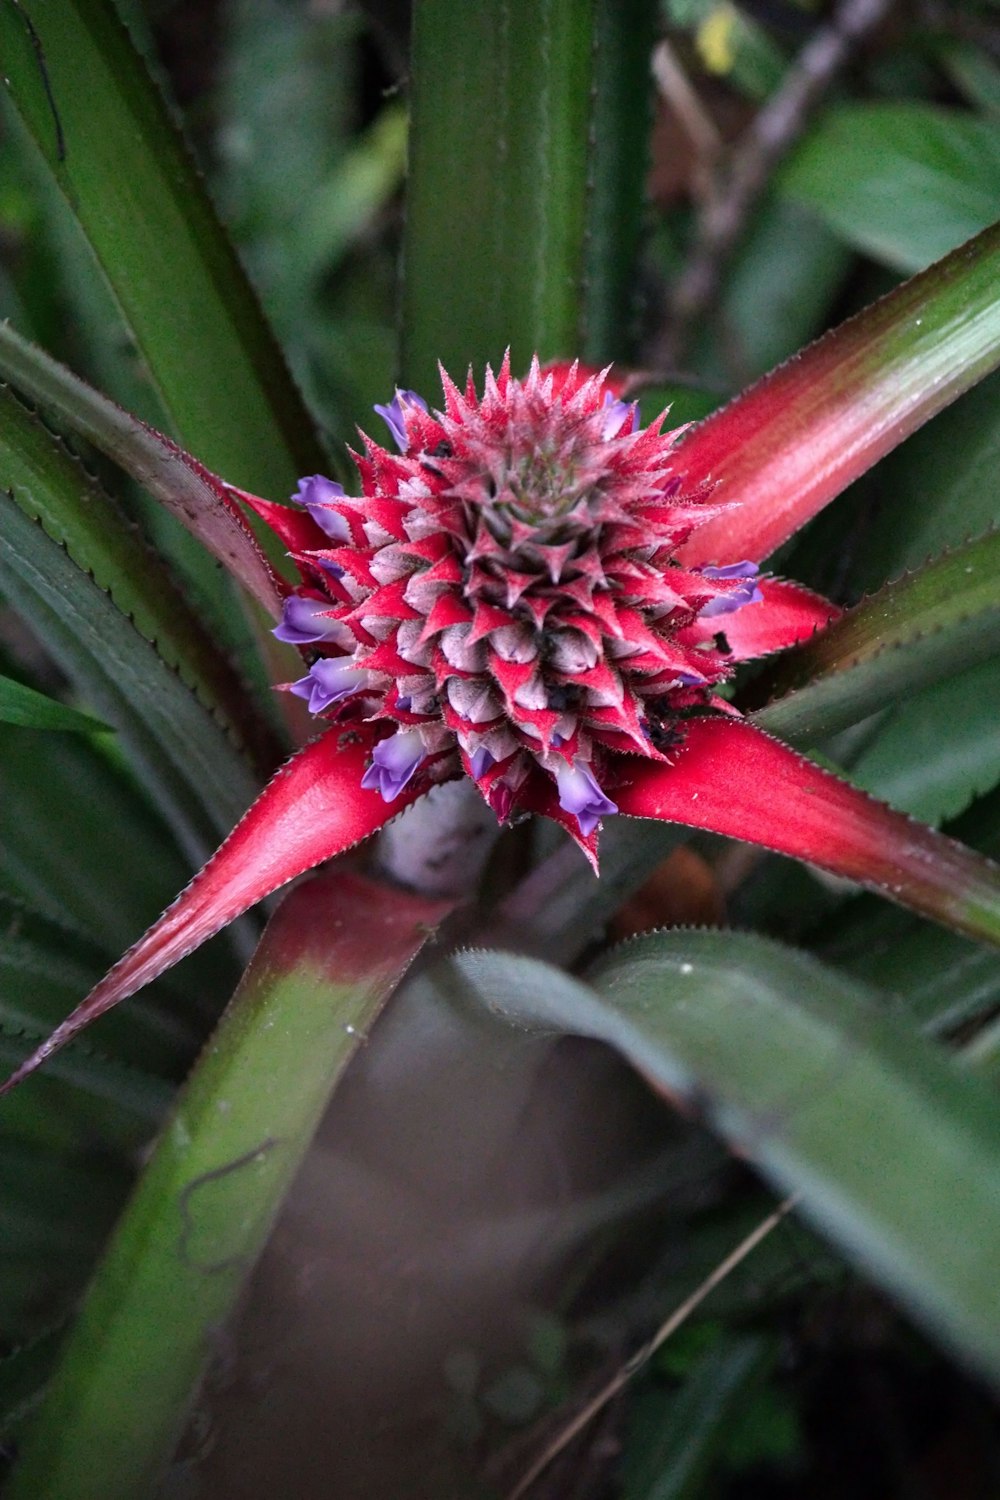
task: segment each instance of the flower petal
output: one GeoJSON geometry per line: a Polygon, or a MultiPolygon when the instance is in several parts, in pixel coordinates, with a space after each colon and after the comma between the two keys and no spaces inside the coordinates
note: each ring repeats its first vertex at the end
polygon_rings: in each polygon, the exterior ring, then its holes
{"type": "Polygon", "coordinates": [[[399,794],[391,810],[376,793],[362,789],[361,778],[372,748],[373,733],[367,726],[356,732],[333,729],[295,756],[277,773],[233,832],[172,905],[33,1054],[18,1067],[0,1091],[7,1092],[96,1018],[147,984],[263,898],[296,877],[369,836],[420,794],[409,788],[399,794]]]}
{"type": "Polygon", "coordinates": [[[687,722],[685,742],[672,765],[636,761],[628,768],[627,782],[614,788],[620,813],[675,822],[756,843],[874,888],[906,906],[971,935],[1000,944],[1000,869],[985,858],[873,799],[741,720],[704,718],[687,722]]]}
{"type": "Polygon", "coordinates": [[[756,585],[763,597],[758,602],[735,610],[722,619],[703,614],[677,633],[677,639],[687,646],[712,642],[721,630],[734,662],[748,660],[772,653],[808,639],[842,614],[837,606],[800,585],[776,579],[761,578],[756,585]]]}
{"type": "Polygon", "coordinates": [[[556,775],[560,808],[576,817],[582,835],[587,838],[599,827],[602,817],[615,814],[618,810],[618,806],[605,795],[587,764],[576,760],[572,766],[562,765],[557,768],[556,775]]]}
{"type": "Polygon", "coordinates": [[[374,747],[371,764],[362,777],[361,784],[364,788],[377,791],[385,802],[394,801],[409,783],[427,753],[421,736],[417,730],[402,730],[381,741],[374,747]]]}
{"type": "Polygon", "coordinates": [[[415,407],[426,414],[428,409],[426,401],[414,391],[397,389],[393,400],[387,405],[376,404],[373,409],[385,422],[400,452],[406,454],[409,444],[406,428],[405,415],[408,407],[415,407]]]}

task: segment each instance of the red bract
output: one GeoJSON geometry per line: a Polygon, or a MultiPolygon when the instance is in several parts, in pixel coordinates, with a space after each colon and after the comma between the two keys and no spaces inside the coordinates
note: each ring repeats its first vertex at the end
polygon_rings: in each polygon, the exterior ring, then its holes
{"type": "MultiPolygon", "coordinates": [[[[698,438],[684,445],[658,421],[644,429],[607,374],[564,365],[543,371],[535,361],[524,379],[487,371],[482,397],[470,379],[463,393],[443,373],[444,401],[436,412],[410,391],[380,409],[399,451],[392,453],[365,436],[358,497],[320,475],[302,480],[292,508],[240,493],[286,544],[300,573],[275,633],[305,654],[309,671],[289,689],[330,727],[272,781],[245,819],[177,901],[11,1080],[15,1083],[84,1026],[280,885],[367,836],[435,783],[468,775],[502,822],[521,808],[561,822],[596,865],[599,822],[617,812],[684,823],[754,841],[880,888],[910,906],[980,934],[976,909],[998,902],[998,874],[987,862],[831,777],[745,722],[721,692],[737,663],[803,641],[838,615],[835,606],[794,584],[756,575],[768,518],[751,519],[704,470],[698,438]]],[[[737,405],[730,419],[740,443],[751,443],[737,405]]],[[[711,442],[718,448],[727,418],[712,419],[711,442]]],[[[220,500],[230,506],[236,491],[215,480],[220,500]]]]}
{"type": "Polygon", "coordinates": [[[390,453],[367,438],[358,464],[363,492],[355,499],[319,475],[301,482],[297,515],[247,498],[290,547],[303,583],[286,601],[279,638],[315,648],[308,675],[289,687],[323,718],[379,725],[388,735],[376,745],[364,782],[392,802],[405,786],[470,775],[502,822],[519,806],[542,811],[564,824],[593,858],[600,818],[617,810],[607,791],[621,776],[622,757],[638,755],[666,763],[684,739],[684,720],[693,713],[729,710],[716,691],[747,651],[733,648],[724,630],[740,614],[758,619],[736,642],[753,639],[752,655],[799,641],[837,611],[788,584],[764,599],[753,563],[721,557],[717,566],[681,567],[673,554],[708,519],[721,513],[706,484],[687,490],[673,432],[661,433],[662,420],[639,430],[637,408],[618,399],[602,374],[568,366],[513,379],[506,362],[496,378],[488,370],[481,400],[470,380],[463,395],[444,374],[444,409],[430,414],[423,400],[406,391],[380,409],[400,452],[390,453]]]}

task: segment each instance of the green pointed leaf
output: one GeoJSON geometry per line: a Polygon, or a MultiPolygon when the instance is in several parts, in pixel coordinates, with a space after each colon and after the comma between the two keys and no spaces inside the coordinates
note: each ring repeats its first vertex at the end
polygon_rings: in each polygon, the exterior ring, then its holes
{"type": "Polygon", "coordinates": [[[0,725],[0,888],[49,919],[86,937],[105,967],[164,906],[189,877],[190,869],[164,824],[123,767],[115,764],[94,742],[76,736],[54,735],[0,725]],[[128,879],[111,883],[108,872],[121,868],[127,859],[128,879]],[[53,838],[53,817],[57,812],[59,839],[53,838]]]}
{"type": "MultiPolygon", "coordinates": [[[[816,945],[821,956],[897,998],[899,1006],[915,1023],[934,1034],[944,1034],[994,1010],[1000,1002],[1000,952],[919,920],[899,909],[863,896],[851,902],[838,919],[820,933],[816,945]]],[[[946,832],[996,859],[1000,854],[1000,788],[975,802],[946,832]]]]}
{"type": "MultiPolygon", "coordinates": [[[[237,747],[245,747],[260,774],[266,774],[281,756],[255,711],[250,692],[184,598],[169,573],[95,481],[24,406],[6,390],[0,389],[0,484],[20,506],[113,601],[169,667],[176,672],[227,729],[237,747]]],[[[188,470],[186,489],[180,463],[162,465],[161,481],[177,503],[185,503],[194,477],[188,470]]],[[[139,440],[149,445],[148,431],[92,392],[121,422],[132,422],[139,440]]],[[[0,328],[0,344],[11,331],[0,328]]]]}
{"type": "Polygon", "coordinates": [[[851,762],[850,776],[858,785],[924,821],[937,824],[962,812],[976,796],[986,793],[1000,781],[1000,737],[997,733],[996,705],[1000,702],[1000,655],[915,694],[893,700],[871,739],[851,762]]]}
{"type": "Polygon", "coordinates": [[[280,596],[275,574],[223,482],[212,479],[198,462],[171,441],[100,394],[44,352],[18,336],[9,326],[0,325],[0,371],[24,394],[56,414],[76,435],[84,437],[116,462],[170,511],[253,595],[264,610],[276,617],[280,612],[280,596]]]}
{"type": "Polygon", "coordinates": [[[941,53],[940,61],[954,82],[962,91],[970,103],[996,116],[1000,115],[1000,68],[984,49],[969,42],[955,42],[946,44],[941,53]]]}
{"type": "Polygon", "coordinates": [[[12,679],[0,675],[0,721],[30,728],[81,733],[110,732],[110,727],[91,716],[57,701],[12,679]]]}
{"type": "MultiPolygon", "coordinates": [[[[0,893],[0,1024],[10,1036],[19,1031],[44,1036],[70,1012],[83,994],[89,991],[109,966],[105,950],[67,926],[0,893]]],[[[200,1035],[175,1002],[171,1009],[139,1000],[108,1015],[105,1021],[88,1035],[88,1044],[126,1063],[168,1076],[181,1078],[196,1054],[200,1035]]]]}
{"type": "Polygon", "coordinates": [[[995,480],[1000,462],[1000,375],[991,375],[894,452],[865,482],[866,519],[862,546],[857,549],[850,568],[849,586],[858,591],[873,590],[905,569],[919,568],[928,558],[1000,524],[1000,496],[995,480]]]}
{"type": "Polygon", "coordinates": [[[994,221],[1000,194],[1000,144],[995,123],[958,110],[919,103],[849,104],[829,112],[807,136],[780,177],[783,190],[813,208],[853,246],[905,275],[922,269],[994,221]]]}
{"type": "Polygon", "coordinates": [[[958,674],[1000,653],[1000,532],[994,532],[937,559],[876,593],[808,642],[786,654],[780,668],[781,696],[754,716],[761,727],[796,743],[808,743],[860,721],[913,691],[958,674]]]}
{"type": "Polygon", "coordinates": [[[622,1500],[697,1500],[726,1456],[730,1435],[774,1356],[764,1339],[732,1337],[721,1339],[697,1359],[678,1390],[649,1392],[633,1414],[623,1478],[622,1500]]]}
{"type": "Polygon", "coordinates": [[[675,931],[637,939],[608,955],[582,984],[534,960],[487,953],[459,954],[454,969],[469,991],[517,1025],[569,1031],[602,1039],[623,1052],[654,1086],[708,1114],[715,1128],[784,1190],[800,1192],[803,1211],[859,1265],[901,1299],[947,1343],[984,1372],[1000,1378],[1000,1317],[996,1298],[995,1247],[1000,1237],[1000,1099],[878,1008],[874,993],[794,951],[757,939],[729,933],[675,931]]]}
{"type": "Polygon", "coordinates": [[[209,467],[245,489],[276,496],[289,493],[297,477],[322,466],[314,433],[238,260],[218,222],[200,176],[110,0],[62,0],[58,7],[31,7],[38,52],[18,7],[0,6],[0,52],[4,59],[4,82],[17,109],[101,263],[182,443],[209,467]]]}
{"type": "Polygon", "coordinates": [[[7,496],[0,492],[0,534],[6,544],[0,563],[0,589],[25,617],[74,682],[79,692],[119,734],[124,748],[148,779],[149,791],[190,856],[200,865],[246,809],[256,790],[254,778],[211,715],[100,588],[7,496]]]}
{"type": "Polygon", "coordinates": [[[651,37],[656,9],[644,0],[604,0],[583,10],[572,0],[511,0],[501,5],[471,5],[462,0],[430,0],[416,8],[411,63],[412,105],[403,292],[403,378],[416,389],[436,389],[438,359],[460,380],[468,363],[498,365],[509,345],[514,371],[525,371],[534,351],[544,360],[586,353],[596,361],[623,351],[632,299],[650,83],[645,39],[651,37]]]}
{"type": "MultiPolygon", "coordinates": [[[[74,1050],[71,1043],[53,1070],[52,1077],[70,1084],[106,1105],[112,1105],[114,1113],[124,1113],[137,1117],[144,1127],[140,1139],[146,1138],[162,1119],[174,1093],[174,1086],[168,1081],[96,1052],[88,1045],[81,1044],[74,1050]]],[[[5,1069],[13,1070],[47,1033],[43,1030],[10,1029],[0,1020],[0,1061],[5,1069]]]]}
{"type": "Polygon", "coordinates": [[[359,876],[336,872],[299,886],[280,907],[217,1035],[190,1079],[90,1291],[9,1486],[10,1500],[21,1496],[145,1498],[170,1457],[199,1380],[334,1087],[405,968],[448,907],[381,887],[359,876]]]}
{"type": "Polygon", "coordinates": [[[0,1360],[0,1410],[4,1415],[3,1425],[0,1431],[7,1437],[36,1403],[46,1381],[56,1355],[63,1329],[50,1330],[15,1348],[0,1360]]]}

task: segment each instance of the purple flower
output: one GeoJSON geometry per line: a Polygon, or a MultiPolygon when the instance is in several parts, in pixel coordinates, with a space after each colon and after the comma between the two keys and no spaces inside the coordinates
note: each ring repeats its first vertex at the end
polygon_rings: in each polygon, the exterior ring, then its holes
{"type": "Polygon", "coordinates": [[[417,730],[399,731],[394,735],[377,743],[373,749],[372,763],[364,773],[361,784],[366,789],[377,790],[385,801],[392,801],[408,783],[426,755],[422,739],[417,730]]]}
{"type": "Polygon", "coordinates": [[[495,763],[495,758],[485,746],[480,746],[474,753],[470,759],[470,767],[473,777],[477,780],[481,779],[495,763]]]}
{"type": "Polygon", "coordinates": [[[345,499],[345,492],[342,485],[322,475],[315,475],[301,479],[292,500],[303,506],[323,532],[337,542],[347,543],[351,540],[349,527],[345,519],[333,507],[334,502],[345,499]]]}
{"type": "Polygon", "coordinates": [[[310,712],[317,715],[326,711],[330,706],[362,688],[367,682],[368,674],[365,670],[355,667],[351,657],[321,658],[314,663],[306,676],[290,685],[289,692],[307,700],[310,712]]]}
{"type": "Polygon", "coordinates": [[[557,769],[556,776],[560,807],[576,817],[583,837],[589,836],[598,826],[602,817],[618,812],[618,807],[603,792],[586,764],[575,762],[572,767],[564,764],[557,769]]]}
{"type": "Polygon", "coordinates": [[[406,454],[409,444],[405,424],[405,408],[416,407],[427,413],[427,403],[416,393],[410,390],[401,390],[397,388],[393,401],[387,405],[375,405],[374,410],[385,421],[400,452],[406,454]]]}
{"type": "Polygon", "coordinates": [[[343,634],[343,627],[330,617],[331,602],[293,594],[288,596],[284,602],[281,623],[271,631],[278,640],[297,645],[319,641],[336,639],[343,634]]]}
{"type": "Polygon", "coordinates": [[[699,618],[708,618],[733,612],[749,604],[761,602],[764,597],[757,585],[758,565],[749,561],[722,566],[705,566],[700,569],[702,576],[712,579],[730,580],[735,579],[744,580],[739,587],[715,597],[699,610],[699,618]]]}
{"type": "Polygon", "coordinates": [[[633,433],[637,430],[639,423],[639,402],[626,402],[618,399],[610,392],[606,392],[604,399],[604,414],[601,432],[602,439],[607,440],[633,433]]]}

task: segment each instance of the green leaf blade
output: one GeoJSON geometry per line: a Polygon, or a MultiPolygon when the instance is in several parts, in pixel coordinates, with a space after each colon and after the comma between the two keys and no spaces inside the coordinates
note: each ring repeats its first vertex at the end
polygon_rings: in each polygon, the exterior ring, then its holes
{"type": "Polygon", "coordinates": [[[292,893],[274,919],[228,1015],[189,1083],[98,1275],[11,1482],[10,1495],[133,1500],[146,1496],[170,1456],[200,1375],[305,1151],[326,1101],[404,969],[448,909],[445,905],[389,891],[358,876],[337,873],[312,880],[292,893]]]}
{"type": "Polygon", "coordinates": [[[6,87],[102,265],[183,443],[209,467],[245,488],[277,496],[288,493],[298,476],[320,467],[322,459],[312,428],[237,258],[219,224],[200,177],[110,0],[68,0],[56,8],[35,8],[31,16],[44,60],[50,96],[24,19],[12,5],[0,9],[0,39],[6,87]]]}
{"type": "Polygon", "coordinates": [[[865,600],[811,640],[786,654],[780,672],[781,695],[754,717],[763,729],[800,743],[813,741],[857,722],[910,692],[989,661],[1000,651],[1000,532],[993,532],[931,562],[865,600]]]}
{"type": "Polygon", "coordinates": [[[531,960],[481,953],[459,955],[457,971],[485,1003],[518,1024],[598,1037],[622,1051],[656,1087],[708,1112],[716,1129],[784,1189],[801,1193],[803,1208],[845,1251],[978,1368],[1000,1379],[1000,1318],[996,1303],[995,1250],[1000,1228],[1000,1103],[989,1089],[952,1066],[920,1038],[880,1013],[872,992],[779,945],[735,934],[679,931],[643,937],[613,952],[590,974],[592,989],[531,960]]]}
{"type": "Polygon", "coordinates": [[[87,733],[111,732],[110,727],[90,715],[59,702],[10,678],[0,676],[0,721],[10,724],[52,731],[87,733]]]}

